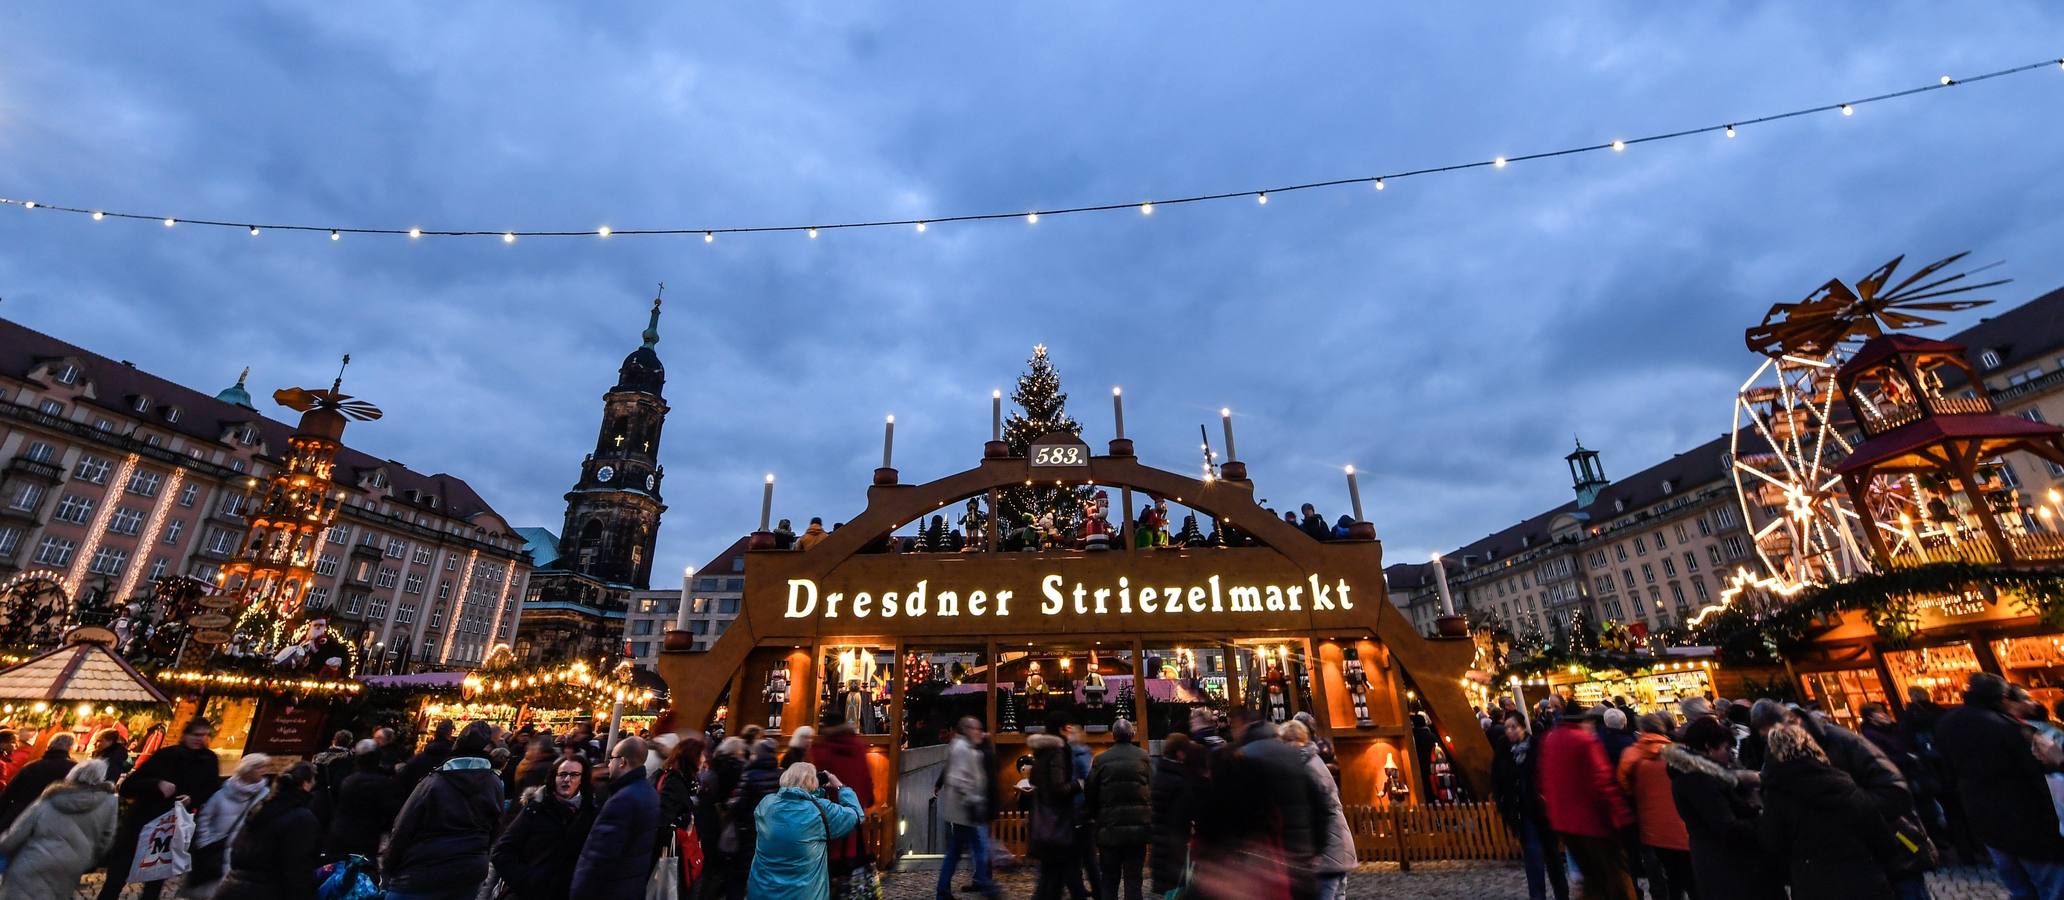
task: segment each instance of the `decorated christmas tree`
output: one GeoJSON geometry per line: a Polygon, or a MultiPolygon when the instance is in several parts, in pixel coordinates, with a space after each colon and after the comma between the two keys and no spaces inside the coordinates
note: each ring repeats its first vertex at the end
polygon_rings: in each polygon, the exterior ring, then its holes
{"type": "MultiPolygon", "coordinates": [[[[1049,433],[1062,432],[1079,435],[1082,427],[1066,413],[1067,394],[1060,390],[1059,376],[1042,345],[1036,345],[1028,364],[1028,371],[1020,376],[1010,399],[1020,408],[1013,410],[1004,422],[1003,438],[1013,456],[1025,456],[1032,442],[1049,433]]],[[[999,492],[999,515],[1008,530],[1020,529],[1049,512],[1057,532],[1076,533],[1081,521],[1083,504],[1091,494],[1087,487],[1042,486],[1009,488],[999,492]]]]}

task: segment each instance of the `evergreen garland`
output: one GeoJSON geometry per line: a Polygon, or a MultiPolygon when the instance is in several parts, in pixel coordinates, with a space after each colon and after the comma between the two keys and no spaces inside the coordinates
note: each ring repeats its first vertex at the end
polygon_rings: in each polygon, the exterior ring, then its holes
{"type": "Polygon", "coordinates": [[[1788,600],[1767,604],[1736,602],[1717,611],[1689,632],[1689,641],[1715,646],[1724,662],[1736,664],[1773,664],[1811,639],[1813,630],[1831,625],[1845,611],[1860,611],[1888,642],[1896,646],[1909,642],[1918,630],[1918,601],[1924,597],[1961,593],[1974,588],[1984,593],[1987,602],[1998,603],[2000,591],[2011,592],[2021,613],[2036,616],[2051,627],[2064,627],[2064,570],[2030,570],[1957,561],[1857,576],[1847,581],[1811,588],[1788,600]]]}
{"type": "MultiPolygon", "coordinates": [[[[1003,425],[1003,438],[1013,456],[1025,457],[1032,442],[1051,432],[1064,432],[1080,436],[1081,425],[1066,413],[1067,394],[1060,390],[1059,375],[1048,357],[1044,345],[1038,345],[1028,361],[1028,371],[1020,376],[1010,399],[1020,408],[1010,412],[1003,425]]],[[[1092,496],[1088,487],[1024,486],[1000,490],[997,512],[1009,532],[1019,530],[1052,512],[1055,531],[1072,534],[1078,530],[1082,517],[1082,504],[1092,496]]]]}

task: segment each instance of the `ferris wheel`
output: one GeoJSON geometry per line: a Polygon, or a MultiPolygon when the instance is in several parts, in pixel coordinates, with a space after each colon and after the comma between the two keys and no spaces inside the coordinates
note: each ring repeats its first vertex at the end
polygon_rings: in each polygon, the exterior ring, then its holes
{"type": "MultiPolygon", "coordinates": [[[[1931,277],[1967,255],[1960,253],[1927,265],[1895,284],[1889,284],[1903,257],[1894,259],[1852,285],[1832,279],[1802,301],[1773,305],[1760,325],[1745,332],[1747,345],[1766,358],[1739,390],[1734,406],[1730,467],[1745,521],[1750,524],[1763,573],[1737,572],[1723,597],[1747,588],[1788,596],[1810,586],[1843,580],[1870,569],[1869,544],[1851,497],[1833,468],[1852,451],[1849,411],[1835,376],[1857,345],[1887,332],[1944,324],[1926,313],[1957,312],[1991,301],[1943,298],[2004,283],[1958,284],[1972,272],[1931,277]]],[[[1895,555],[1920,542],[1911,523],[1919,519],[1920,487],[1911,476],[1878,476],[1862,492],[1883,541],[1895,555]]]]}

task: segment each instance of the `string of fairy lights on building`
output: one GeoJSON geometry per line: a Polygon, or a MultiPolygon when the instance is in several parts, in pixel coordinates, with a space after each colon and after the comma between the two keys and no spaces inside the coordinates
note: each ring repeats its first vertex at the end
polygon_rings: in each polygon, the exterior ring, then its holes
{"type": "Polygon", "coordinates": [[[485,237],[512,244],[520,238],[610,238],[638,236],[698,236],[706,243],[714,243],[719,235],[801,235],[815,241],[823,232],[903,228],[921,234],[941,224],[988,223],[1020,220],[1030,227],[1050,217],[1099,213],[1132,213],[1149,218],[1160,208],[1238,200],[1266,207],[1272,195],[1353,187],[1381,192],[1390,184],[1410,178],[1482,169],[1502,170],[1519,163],[1586,154],[1622,154],[1637,146],[1709,135],[1732,139],[1751,126],[1822,114],[1853,117],[1860,107],[2043,69],[2064,69],[2064,58],[2054,58],[1970,76],[1942,75],[1928,84],[1902,90],[1655,134],[1611,138],[1595,144],[1465,161],[1385,173],[1174,197],[1121,199],[1063,208],[980,212],[917,218],[876,218],[839,222],[762,225],[709,225],[627,228],[606,225],[536,229],[459,229],[424,227],[363,227],[338,224],[276,223],[135,212],[0,196],[0,205],[27,212],[71,214],[101,221],[109,219],[161,223],[165,229],[190,226],[246,230],[253,238],[271,231],[324,234],[333,242],[347,235],[395,236],[411,239],[485,237]]]}

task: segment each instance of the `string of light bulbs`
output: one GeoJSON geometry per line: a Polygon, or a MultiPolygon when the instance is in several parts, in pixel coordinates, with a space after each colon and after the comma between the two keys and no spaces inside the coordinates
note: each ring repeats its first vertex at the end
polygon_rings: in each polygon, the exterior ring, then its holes
{"type": "Polygon", "coordinates": [[[164,227],[191,226],[242,229],[257,237],[267,231],[326,233],[333,242],[347,235],[404,236],[413,240],[429,237],[489,237],[513,244],[518,238],[608,238],[635,236],[698,236],[712,244],[718,235],[751,234],[802,234],[814,240],[821,232],[899,227],[922,233],[939,224],[993,222],[1018,219],[1033,225],[1046,217],[1136,210],[1142,216],[1152,216],[1157,208],[1240,199],[1266,206],[1271,195],[1360,185],[1383,191],[1389,183],[1408,178],[1485,168],[1504,169],[1511,164],[1598,152],[1622,153],[1632,146],[1713,134],[1736,138],[1739,128],[1824,113],[1852,116],[1859,107],[2051,67],[2064,69],[2064,58],[2056,58],[1966,77],[1941,76],[1931,84],[1855,99],[1728,121],[1721,123],[1561,149],[1453,163],[1387,173],[1213,193],[1021,211],[972,213],[921,218],[891,218],[795,225],[617,228],[606,225],[583,229],[503,230],[366,227],[305,224],[271,224],[118,211],[0,197],[0,205],[31,211],[85,215],[96,221],[108,219],[161,222],[164,227]]]}

